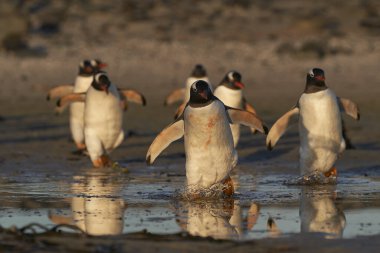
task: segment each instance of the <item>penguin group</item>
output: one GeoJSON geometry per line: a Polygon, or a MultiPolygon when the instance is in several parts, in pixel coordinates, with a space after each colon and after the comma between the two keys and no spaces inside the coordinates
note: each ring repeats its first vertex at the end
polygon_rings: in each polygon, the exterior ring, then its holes
{"type": "Polygon", "coordinates": [[[127,107],[127,100],[145,106],[147,101],[142,94],[134,90],[117,88],[109,79],[107,74],[100,69],[106,65],[99,60],[85,60],[79,63],[79,73],[75,80],[74,85],[60,85],[52,89],[48,92],[47,99],[58,98],[56,112],[62,112],[70,103],[70,128],[72,136],[77,148],[76,153],[85,153],[89,155],[94,167],[104,167],[112,165],[109,155],[111,151],[120,145],[124,139],[124,132],[122,128],[123,118],[123,112],[127,107]]]}
{"type": "MultiPolygon", "coordinates": [[[[239,160],[236,149],[240,136],[240,124],[249,127],[252,133],[260,133],[266,135],[266,145],[268,150],[272,150],[280,138],[291,125],[298,123],[300,142],[299,155],[299,164],[301,175],[320,174],[327,178],[337,176],[336,162],[341,152],[351,144],[345,133],[341,111],[359,121],[360,117],[358,106],[347,98],[338,97],[326,84],[324,71],[319,68],[314,68],[307,72],[305,89],[293,108],[278,119],[270,129],[266,125],[252,105],[248,102],[243,93],[245,86],[242,81],[242,75],[236,70],[228,71],[214,90],[203,65],[196,64],[183,88],[174,90],[165,98],[164,105],[170,105],[180,101],[180,105],[175,112],[174,121],[161,131],[149,146],[146,156],[147,165],[151,165],[163,151],[173,142],[183,137],[186,157],[186,170],[187,186],[197,189],[206,189],[218,184],[222,185],[224,195],[231,196],[235,190],[230,175],[239,160]]],[[[102,167],[113,166],[109,154],[124,141],[123,122],[123,112],[127,107],[128,100],[146,106],[146,101],[143,95],[135,90],[118,88],[103,70],[106,65],[99,59],[82,61],[79,65],[79,72],[73,85],[59,85],[48,92],[48,99],[58,99],[56,110],[60,114],[70,103],[70,130],[78,152],[89,155],[94,167],[102,167]]]]}

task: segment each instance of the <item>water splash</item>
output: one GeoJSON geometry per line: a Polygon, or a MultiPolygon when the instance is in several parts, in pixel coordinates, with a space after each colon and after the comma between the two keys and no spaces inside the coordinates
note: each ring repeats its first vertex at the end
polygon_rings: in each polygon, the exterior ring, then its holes
{"type": "Polygon", "coordinates": [[[202,200],[212,200],[224,198],[228,197],[224,194],[224,190],[228,187],[224,184],[220,183],[217,183],[208,188],[196,186],[193,185],[187,186],[182,189],[177,190],[174,195],[174,198],[180,200],[184,200],[189,201],[201,199],[202,200]]]}
{"type": "Polygon", "coordinates": [[[316,173],[305,175],[299,176],[299,177],[287,180],[284,184],[287,185],[311,185],[309,186],[318,185],[333,185],[337,184],[337,177],[335,176],[326,177],[325,175],[321,173],[315,172],[316,173]]]}

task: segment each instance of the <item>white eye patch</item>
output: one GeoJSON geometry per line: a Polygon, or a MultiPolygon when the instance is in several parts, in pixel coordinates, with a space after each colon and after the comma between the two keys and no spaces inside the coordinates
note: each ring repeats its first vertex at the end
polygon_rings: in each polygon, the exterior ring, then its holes
{"type": "Polygon", "coordinates": [[[98,84],[99,82],[99,80],[102,75],[103,77],[103,75],[107,77],[107,75],[103,73],[99,73],[95,75],[95,80],[98,84]]]}
{"type": "Polygon", "coordinates": [[[233,73],[234,72],[229,72],[227,75],[229,80],[234,80],[233,73]]]}
{"type": "Polygon", "coordinates": [[[314,77],[314,73],[312,69],[308,72],[311,77],[314,77]]]}
{"type": "Polygon", "coordinates": [[[83,68],[84,68],[84,61],[81,61],[79,64],[80,67],[83,68]]]}
{"type": "Polygon", "coordinates": [[[197,92],[195,91],[197,91],[196,83],[193,83],[191,87],[193,91],[197,92]]]}
{"type": "Polygon", "coordinates": [[[91,65],[93,66],[97,66],[97,62],[95,60],[91,60],[91,65]]]}

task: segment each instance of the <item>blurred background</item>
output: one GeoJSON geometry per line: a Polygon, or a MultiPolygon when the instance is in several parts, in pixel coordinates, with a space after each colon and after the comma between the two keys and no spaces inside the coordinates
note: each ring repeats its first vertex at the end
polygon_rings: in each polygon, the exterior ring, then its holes
{"type": "Polygon", "coordinates": [[[257,108],[261,114],[282,113],[293,105],[303,90],[306,72],[313,67],[324,68],[328,83],[339,95],[349,97],[360,104],[365,111],[373,112],[374,118],[379,111],[378,90],[380,79],[378,74],[380,57],[380,0],[343,0],[315,1],[293,0],[188,0],[184,1],[166,0],[68,0],[64,1],[42,0],[2,0],[0,4],[0,73],[2,86],[0,114],[20,108],[20,98],[24,101],[39,102],[46,107],[44,100],[47,90],[56,85],[73,82],[80,61],[87,58],[99,58],[108,63],[107,70],[112,81],[121,87],[136,88],[147,96],[148,104],[162,104],[164,96],[175,87],[181,87],[195,64],[204,63],[213,84],[217,85],[227,71],[234,69],[242,73],[246,96],[257,108]]]}

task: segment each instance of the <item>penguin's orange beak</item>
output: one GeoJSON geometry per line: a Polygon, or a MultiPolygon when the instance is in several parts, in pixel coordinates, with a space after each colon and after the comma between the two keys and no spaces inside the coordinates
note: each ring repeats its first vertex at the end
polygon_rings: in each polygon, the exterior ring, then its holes
{"type": "Polygon", "coordinates": [[[109,65],[106,63],[102,62],[98,64],[99,69],[102,69],[107,67],[109,65]]]}
{"type": "Polygon", "coordinates": [[[102,85],[102,88],[101,88],[105,93],[106,91],[107,96],[109,93],[109,86],[107,85],[102,85]]]}
{"type": "Polygon", "coordinates": [[[242,89],[246,86],[242,83],[240,82],[235,82],[234,85],[239,88],[242,89]]]}
{"type": "Polygon", "coordinates": [[[199,92],[199,95],[206,100],[208,99],[207,93],[204,89],[204,91],[199,92]]]}
{"type": "Polygon", "coordinates": [[[325,77],[323,76],[315,76],[315,79],[321,81],[325,81],[325,77]]]}

